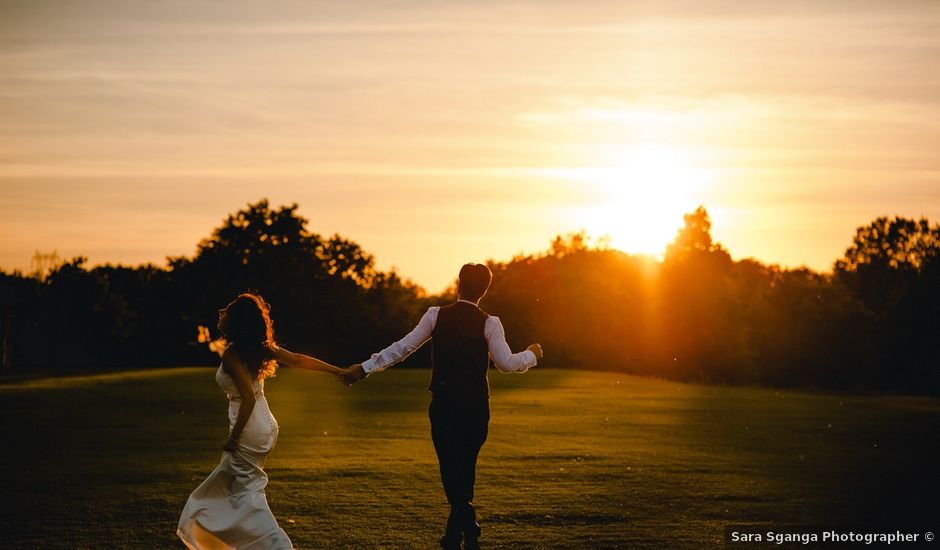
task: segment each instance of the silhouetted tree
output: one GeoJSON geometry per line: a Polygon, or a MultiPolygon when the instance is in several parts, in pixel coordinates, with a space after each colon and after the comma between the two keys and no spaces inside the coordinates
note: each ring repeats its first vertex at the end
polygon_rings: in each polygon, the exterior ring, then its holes
{"type": "MultiPolygon", "coordinates": [[[[496,276],[482,306],[502,319],[514,348],[538,340],[549,350],[544,362],[549,366],[604,369],[700,381],[940,393],[940,226],[902,218],[880,218],[861,228],[831,275],[804,269],[785,269],[748,259],[736,261],[712,238],[709,214],[701,207],[686,215],[662,262],[617,251],[580,233],[555,238],[544,253],[488,263],[496,276]]],[[[34,275],[0,274],[0,300],[5,356],[12,365],[48,367],[203,364],[217,360],[196,337],[199,325],[214,333],[218,310],[241,291],[259,291],[271,304],[279,339],[287,346],[339,363],[357,361],[409,331],[428,305],[453,300],[453,289],[432,298],[394,272],[377,271],[374,258],[355,243],[338,235],[325,238],[308,230],[308,221],[297,214],[297,204],[273,208],[264,199],[230,215],[198,245],[194,256],[170,258],[167,266],[101,266],[88,270],[83,257],[64,262],[46,255],[34,275]]],[[[410,359],[412,365],[427,365],[427,351],[410,359]]]]}
{"type": "Polygon", "coordinates": [[[355,243],[336,235],[328,239],[307,230],[308,221],[297,214],[297,204],[272,209],[265,199],[229,216],[207,239],[201,241],[194,258],[171,258],[171,287],[185,300],[180,305],[181,316],[177,338],[192,337],[197,324],[215,328],[218,310],[239,293],[249,290],[260,292],[271,305],[279,338],[288,346],[336,361],[361,360],[363,351],[380,345],[401,332],[418,316],[417,287],[391,274],[376,272],[373,257],[355,243]],[[375,306],[382,298],[395,299],[393,308],[375,306]],[[403,294],[412,297],[410,304],[400,298],[403,294]]]}
{"type": "Polygon", "coordinates": [[[94,272],[84,269],[86,258],[78,257],[64,263],[50,273],[38,289],[33,317],[36,338],[32,353],[43,364],[60,368],[79,366],[114,365],[120,362],[120,343],[127,339],[131,314],[123,297],[110,291],[107,281],[94,272]]]}
{"type": "Polygon", "coordinates": [[[271,303],[279,337],[286,345],[339,362],[362,360],[365,354],[406,331],[419,318],[425,301],[419,288],[395,274],[376,271],[373,257],[355,243],[336,234],[328,239],[307,231],[307,220],[298,215],[296,204],[272,209],[265,199],[226,217],[220,227],[198,244],[195,256],[170,258],[168,268],[109,266],[86,269],[84,258],[52,264],[42,278],[3,276],[3,291],[17,299],[16,350],[28,350],[17,364],[53,367],[174,364],[202,364],[216,360],[204,344],[197,342],[197,326],[206,326],[214,333],[218,310],[242,291],[258,291],[271,303]]]}
{"type": "Polygon", "coordinates": [[[711,234],[711,219],[706,210],[703,206],[698,206],[696,210],[683,216],[684,224],[673,241],[667,246],[665,257],[667,262],[676,260],[683,257],[698,253],[723,252],[721,245],[713,242],[711,234]]]}
{"type": "Polygon", "coordinates": [[[738,332],[744,329],[734,316],[740,307],[732,280],[733,263],[729,255],[720,245],[713,242],[710,232],[711,222],[706,210],[700,206],[693,212],[684,216],[684,224],[673,241],[668,245],[662,273],[658,287],[660,310],[656,320],[661,324],[658,340],[664,364],[676,375],[704,380],[733,378],[732,370],[748,372],[747,358],[731,356],[746,353],[747,349],[738,332]]]}
{"type": "MultiPolygon", "coordinates": [[[[704,381],[840,388],[882,388],[937,392],[935,381],[912,371],[912,365],[936,364],[936,348],[911,335],[930,334],[937,342],[935,305],[938,285],[928,285],[935,255],[927,245],[906,248],[918,251],[923,276],[916,277],[918,303],[927,308],[908,308],[906,318],[890,317],[869,309],[843,277],[820,274],[804,268],[788,270],[751,260],[733,261],[725,249],[712,239],[707,211],[703,207],[685,216],[685,224],[669,247],[663,263],[605,248],[591,247],[585,234],[556,238],[544,255],[515,257],[511,262],[490,264],[497,276],[483,306],[501,317],[518,345],[536,338],[553,351],[548,360],[554,366],[586,366],[704,381]],[[920,360],[909,354],[890,359],[900,350],[922,350],[920,360]],[[886,339],[895,330],[909,338],[904,342],[886,339]]],[[[923,242],[932,242],[930,237],[915,237],[923,242]]]]}
{"type": "Polygon", "coordinates": [[[937,392],[940,388],[940,306],[940,225],[932,225],[925,219],[916,220],[897,217],[893,219],[882,217],[858,229],[853,243],[835,265],[835,276],[873,313],[879,345],[873,350],[873,359],[879,367],[873,375],[872,385],[898,389],[914,389],[937,392]]]}

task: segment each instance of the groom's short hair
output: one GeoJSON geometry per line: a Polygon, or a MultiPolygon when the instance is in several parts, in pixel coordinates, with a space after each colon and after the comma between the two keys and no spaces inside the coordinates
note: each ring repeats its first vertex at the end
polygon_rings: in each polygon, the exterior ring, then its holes
{"type": "Polygon", "coordinates": [[[471,301],[475,301],[482,297],[486,292],[492,280],[492,274],[489,268],[485,264],[466,263],[460,270],[458,282],[458,293],[460,297],[471,301]]]}

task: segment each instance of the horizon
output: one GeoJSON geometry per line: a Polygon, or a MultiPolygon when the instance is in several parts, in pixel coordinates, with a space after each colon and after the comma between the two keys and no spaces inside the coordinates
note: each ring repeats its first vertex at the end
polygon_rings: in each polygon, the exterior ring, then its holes
{"type": "Polygon", "coordinates": [[[690,6],[675,2],[580,3],[572,5],[517,1],[485,6],[470,2],[348,5],[286,1],[273,4],[219,6],[211,2],[85,2],[73,5],[2,0],[0,56],[0,269],[28,271],[33,252],[88,257],[90,264],[166,265],[166,257],[188,255],[228,215],[266,196],[273,206],[297,203],[312,233],[350,238],[376,257],[377,269],[392,269],[434,294],[449,286],[464,261],[504,260],[547,250],[553,237],[583,230],[626,252],[660,255],[682,223],[682,215],[703,204],[713,219],[713,236],[736,258],[827,272],[851,243],[856,229],[883,215],[940,221],[940,4],[931,2],[735,3],[713,0],[690,6]]]}
{"type": "MultiPolygon", "coordinates": [[[[631,256],[646,257],[659,263],[664,259],[665,247],[660,252],[632,251],[616,246],[610,235],[601,235],[589,233],[583,226],[577,230],[553,235],[547,239],[541,248],[523,251],[504,257],[472,258],[455,264],[455,274],[440,288],[432,289],[411,277],[399,265],[387,265],[364,243],[351,239],[367,253],[373,255],[377,269],[384,271],[394,270],[398,275],[422,288],[429,295],[440,294],[456,283],[457,278],[456,273],[462,264],[468,262],[484,262],[507,263],[517,256],[534,256],[551,251],[551,241],[557,237],[566,238],[578,234],[583,234],[587,238],[586,244],[593,249],[611,249],[631,256]]],[[[200,241],[210,237],[212,232],[219,227],[227,216],[237,211],[233,210],[220,217],[215,227],[206,231],[205,235],[193,243],[189,252],[164,256],[158,260],[143,260],[138,262],[116,261],[95,261],[86,254],[60,254],[58,249],[42,250],[37,249],[33,253],[45,256],[52,254],[60,261],[65,262],[77,257],[86,257],[88,267],[109,266],[136,267],[152,265],[165,269],[169,269],[169,260],[175,257],[193,257],[200,241]]],[[[841,252],[822,268],[811,266],[805,263],[790,265],[769,261],[752,256],[741,256],[728,249],[720,239],[714,238],[714,244],[723,246],[734,261],[754,260],[768,266],[772,266],[787,270],[808,269],[823,274],[831,274],[834,264],[842,257],[841,252]]],[[[318,231],[310,227],[311,220],[305,216],[303,206],[297,202],[297,213],[308,220],[308,232],[327,238],[336,234],[346,239],[350,236],[339,233],[318,231]]],[[[32,266],[33,255],[25,266],[10,268],[0,265],[0,272],[30,274],[32,266]]],[[[295,204],[294,202],[275,203],[268,201],[272,209],[295,204]]],[[[842,252],[852,244],[849,238],[842,252]]],[[[891,220],[899,215],[884,215],[891,220]]],[[[675,233],[680,230],[682,226],[676,226],[675,233]]],[[[269,200],[266,196],[256,200],[269,200]]],[[[239,210],[247,206],[246,202],[239,210]]],[[[937,225],[935,219],[932,224],[937,225]]]]}

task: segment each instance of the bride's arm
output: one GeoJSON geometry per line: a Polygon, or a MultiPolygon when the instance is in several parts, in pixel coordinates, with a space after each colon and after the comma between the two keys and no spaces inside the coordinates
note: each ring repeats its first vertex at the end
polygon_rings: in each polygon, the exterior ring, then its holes
{"type": "Polygon", "coordinates": [[[299,353],[295,353],[283,348],[275,348],[274,359],[281,365],[306,370],[325,372],[336,375],[341,373],[342,369],[325,362],[319,359],[299,353]]]}
{"type": "Polygon", "coordinates": [[[230,348],[223,353],[223,370],[230,375],[240,394],[241,398],[238,414],[227,442],[223,445],[223,449],[229,452],[237,451],[237,443],[250,417],[256,402],[251,376],[237,354],[230,348]]]}

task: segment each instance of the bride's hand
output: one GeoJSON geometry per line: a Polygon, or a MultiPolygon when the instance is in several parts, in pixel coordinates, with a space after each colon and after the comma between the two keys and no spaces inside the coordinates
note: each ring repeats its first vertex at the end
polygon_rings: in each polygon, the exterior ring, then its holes
{"type": "Polygon", "coordinates": [[[222,447],[225,452],[234,453],[238,450],[238,442],[230,437],[222,447]]]}

